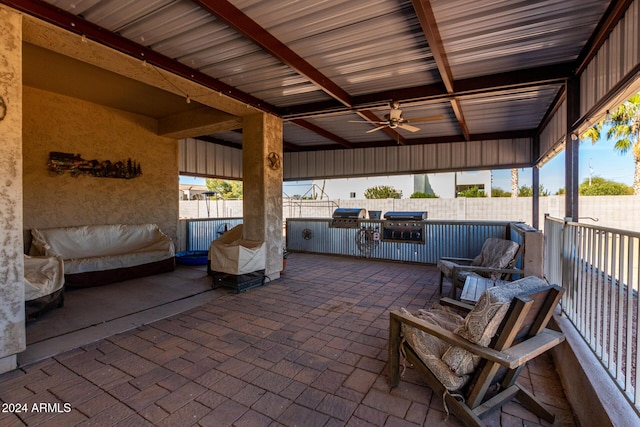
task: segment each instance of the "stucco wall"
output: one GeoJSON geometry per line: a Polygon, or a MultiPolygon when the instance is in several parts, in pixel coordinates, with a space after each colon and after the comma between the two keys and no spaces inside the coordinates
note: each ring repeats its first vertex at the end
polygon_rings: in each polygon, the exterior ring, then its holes
{"type": "Polygon", "coordinates": [[[23,160],[24,164],[24,229],[100,224],[128,224],[155,223],[175,241],[177,234],[178,202],[176,196],[178,189],[178,172],[177,141],[156,135],[157,120],[150,118],[104,107],[77,99],[24,86],[23,160]],[[109,160],[114,162],[131,158],[142,166],[142,176],[131,179],[101,178],[88,176],[72,177],[68,172],[61,175],[52,175],[46,170],[50,151],[80,154],[83,159],[109,160]]]}
{"type": "Polygon", "coordinates": [[[22,63],[21,48],[21,15],[0,6],[0,63],[3,69],[0,73],[0,183],[0,258],[0,373],[13,369],[16,365],[15,354],[25,349],[23,264],[22,247],[22,202],[21,109],[22,63]]]}

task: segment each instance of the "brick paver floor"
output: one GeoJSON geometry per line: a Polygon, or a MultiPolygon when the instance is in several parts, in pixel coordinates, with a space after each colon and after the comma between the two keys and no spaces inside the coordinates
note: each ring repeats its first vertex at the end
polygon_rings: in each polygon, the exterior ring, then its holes
{"type": "MultiPolygon", "coordinates": [[[[441,398],[426,387],[414,370],[408,368],[398,388],[389,390],[386,372],[388,329],[388,311],[402,306],[412,310],[428,306],[438,300],[436,268],[428,266],[304,254],[290,254],[286,273],[281,280],[238,294],[216,289],[220,296],[212,302],[189,311],[88,345],[0,376],[0,400],[5,403],[0,418],[0,426],[68,426],[79,425],[116,426],[342,426],[361,426],[462,425],[454,416],[446,417],[441,398]]],[[[574,426],[571,413],[549,357],[543,356],[530,363],[520,380],[557,413],[555,425],[574,426]]],[[[488,425],[517,426],[547,425],[514,401],[486,419],[488,425]]]]}

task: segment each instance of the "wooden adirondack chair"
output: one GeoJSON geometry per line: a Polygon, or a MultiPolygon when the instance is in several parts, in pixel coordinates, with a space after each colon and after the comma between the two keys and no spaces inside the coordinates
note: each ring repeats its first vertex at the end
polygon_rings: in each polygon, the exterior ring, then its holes
{"type": "Polygon", "coordinates": [[[485,240],[484,244],[479,255],[474,258],[459,258],[443,257],[438,261],[437,266],[440,270],[439,289],[441,296],[443,291],[443,280],[446,276],[451,282],[450,298],[455,298],[457,289],[462,288],[467,276],[472,275],[477,275],[485,277],[493,277],[497,279],[510,280],[511,276],[517,274],[523,275],[523,271],[515,268],[515,264],[523,251],[524,246],[509,240],[492,237],[485,240]]]}
{"type": "Polygon", "coordinates": [[[556,418],[535,397],[516,383],[517,377],[527,362],[565,340],[563,335],[546,327],[564,291],[561,287],[548,285],[544,280],[534,277],[527,277],[499,287],[494,287],[485,291],[475,307],[463,304],[459,307],[470,309],[465,319],[447,308],[437,306],[417,317],[402,309],[390,313],[389,382],[392,387],[398,386],[401,353],[422,374],[427,383],[437,394],[442,395],[448,409],[468,426],[483,426],[481,417],[500,407],[515,397],[520,403],[538,416],[550,422],[556,418]],[[455,327],[446,327],[459,316],[455,327]],[[493,391],[495,384],[500,384],[497,392],[493,391]]]}

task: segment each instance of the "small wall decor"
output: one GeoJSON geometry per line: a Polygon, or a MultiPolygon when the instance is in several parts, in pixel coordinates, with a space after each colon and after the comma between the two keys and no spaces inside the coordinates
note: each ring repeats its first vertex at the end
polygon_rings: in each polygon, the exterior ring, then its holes
{"type": "Polygon", "coordinates": [[[281,168],[281,160],[280,155],[275,152],[271,152],[267,157],[268,163],[270,168],[274,170],[277,170],[281,168]]]}
{"type": "Polygon", "coordinates": [[[119,161],[114,163],[109,160],[101,161],[95,160],[85,160],[81,158],[79,154],[56,152],[50,152],[49,159],[47,166],[50,173],[56,175],[61,175],[68,171],[72,177],[77,177],[81,175],[86,175],[96,177],[100,177],[130,179],[142,175],[141,165],[130,158],[125,161],[119,161]]]}

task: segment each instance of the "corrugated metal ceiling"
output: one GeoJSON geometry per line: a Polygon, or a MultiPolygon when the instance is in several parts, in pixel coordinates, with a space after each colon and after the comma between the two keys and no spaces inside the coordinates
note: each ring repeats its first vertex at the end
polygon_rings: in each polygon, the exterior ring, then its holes
{"type": "Polygon", "coordinates": [[[472,0],[432,1],[434,13],[452,69],[455,79],[461,79],[575,60],[586,42],[585,36],[591,35],[610,2],[599,0],[504,0],[491,2],[472,0]]]}
{"type": "MultiPolygon", "coordinates": [[[[503,133],[505,138],[522,136],[522,132],[534,133],[562,88],[572,66],[605,16],[610,1],[588,0],[333,0],[262,1],[258,0],[47,0],[52,5],[112,32],[114,37],[123,37],[213,78],[263,102],[260,106],[285,118],[284,139],[287,148],[295,151],[346,147],[337,141],[346,141],[354,147],[473,140],[476,135],[503,133]],[[388,101],[400,100],[404,118],[442,116],[436,120],[412,124],[420,129],[414,133],[396,128],[397,133],[381,131],[369,133],[388,112],[388,101]],[[323,135],[288,121],[299,118],[323,130],[323,135]],[[502,86],[500,80],[505,73],[519,83],[502,86]],[[440,35],[441,45],[430,47],[429,42],[436,43],[430,32],[440,35]],[[265,33],[257,37],[250,33],[258,25],[265,33]],[[426,5],[426,15],[421,15],[419,4],[426,5]],[[450,65],[450,71],[441,66],[443,60],[450,65]]],[[[225,132],[211,137],[240,145],[239,133],[225,132]]]]}

